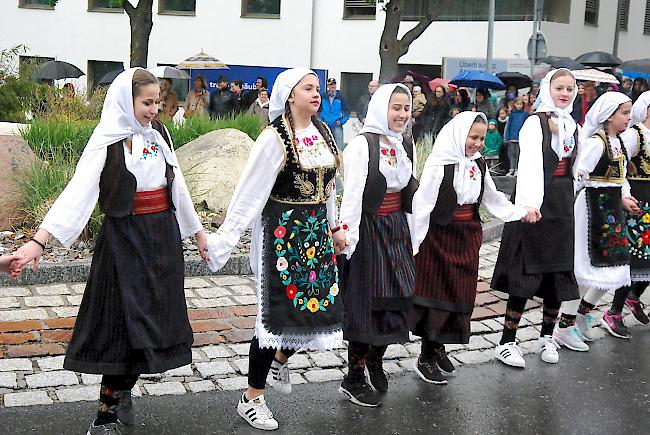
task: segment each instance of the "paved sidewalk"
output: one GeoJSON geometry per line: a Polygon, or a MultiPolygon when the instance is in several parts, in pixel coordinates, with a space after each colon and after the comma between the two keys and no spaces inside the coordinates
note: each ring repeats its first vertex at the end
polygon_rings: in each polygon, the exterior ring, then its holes
{"type": "MultiPolygon", "coordinates": [[[[41,286],[15,287],[0,287],[0,406],[8,407],[89,400],[97,400],[101,376],[74,373],[62,369],[64,355],[84,288],[82,283],[41,286]]],[[[253,280],[247,276],[213,276],[187,278],[185,284],[188,312],[194,332],[193,364],[156,375],[143,375],[134,390],[134,395],[176,395],[209,390],[237,390],[245,387],[248,367],[248,342],[252,337],[257,307],[253,280]]],[[[488,283],[480,282],[471,328],[473,333],[469,345],[448,345],[451,356],[458,365],[484,363],[492,360],[492,350],[500,338],[506,295],[490,291],[488,283]]],[[[347,351],[343,348],[323,353],[300,353],[291,358],[292,382],[298,384],[339,380],[344,376],[347,351]]],[[[538,302],[530,301],[521,323],[518,338],[525,353],[536,352],[542,314],[538,302]]],[[[408,343],[388,346],[385,369],[394,374],[411,369],[420,349],[419,339],[414,338],[408,343]]],[[[479,280],[490,279],[500,244],[496,241],[482,246],[479,280]]],[[[611,296],[606,296],[596,313],[597,318],[602,316],[603,304],[611,302],[611,296]]],[[[598,328],[595,335],[602,338],[607,332],[598,328]]]]}

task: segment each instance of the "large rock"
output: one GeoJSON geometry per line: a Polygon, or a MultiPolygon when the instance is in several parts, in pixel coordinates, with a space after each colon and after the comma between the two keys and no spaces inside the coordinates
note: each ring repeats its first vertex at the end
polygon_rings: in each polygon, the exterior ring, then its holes
{"type": "Polygon", "coordinates": [[[227,208],[232,195],[242,173],[254,142],[248,135],[236,129],[223,129],[210,132],[188,143],[177,150],[178,159],[195,204],[205,203],[210,210],[223,213],[227,208]]]}
{"type": "Polygon", "coordinates": [[[25,217],[22,211],[21,201],[22,197],[17,181],[20,172],[27,168],[34,162],[36,158],[33,152],[26,142],[22,138],[11,135],[0,135],[0,230],[5,230],[17,225],[21,224],[25,217]]]}

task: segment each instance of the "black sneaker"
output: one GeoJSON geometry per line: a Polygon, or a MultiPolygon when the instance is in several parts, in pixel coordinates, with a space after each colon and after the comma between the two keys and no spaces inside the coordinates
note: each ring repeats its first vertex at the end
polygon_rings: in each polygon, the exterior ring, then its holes
{"type": "Polygon", "coordinates": [[[366,365],[366,369],[368,376],[369,385],[376,391],[383,393],[387,392],[388,388],[388,382],[389,378],[388,373],[386,373],[381,365],[376,367],[370,365],[366,365]]]}
{"type": "Polygon", "coordinates": [[[122,390],[120,393],[120,397],[116,412],[119,423],[126,426],[133,426],[136,422],[136,418],[132,403],[131,390],[122,390]]]}
{"type": "Polygon", "coordinates": [[[447,379],[443,376],[437,364],[433,363],[425,362],[420,361],[420,357],[415,361],[414,367],[415,371],[425,382],[434,384],[443,385],[448,383],[447,379]]]}
{"type": "Polygon", "coordinates": [[[624,324],[621,313],[612,313],[611,310],[606,312],[603,318],[602,324],[609,333],[615,337],[619,338],[630,339],[630,334],[627,326],[624,324]]]}
{"type": "Polygon", "coordinates": [[[646,314],[643,310],[645,305],[638,299],[631,299],[627,298],[625,303],[629,309],[636,319],[636,320],[645,325],[650,324],[650,320],[646,314]]]}
{"type": "Polygon", "coordinates": [[[341,385],[339,388],[339,392],[347,396],[351,402],[361,406],[370,407],[376,407],[382,404],[381,394],[373,390],[367,382],[365,378],[359,381],[351,382],[347,376],[343,380],[341,385]]]}
{"type": "Polygon", "coordinates": [[[447,354],[444,345],[441,348],[434,350],[434,360],[436,361],[439,368],[444,374],[451,374],[455,369],[455,367],[449,358],[447,354]]]}
{"type": "Polygon", "coordinates": [[[87,435],[122,435],[118,428],[116,423],[107,423],[95,425],[95,420],[90,425],[87,431],[87,435]]]}

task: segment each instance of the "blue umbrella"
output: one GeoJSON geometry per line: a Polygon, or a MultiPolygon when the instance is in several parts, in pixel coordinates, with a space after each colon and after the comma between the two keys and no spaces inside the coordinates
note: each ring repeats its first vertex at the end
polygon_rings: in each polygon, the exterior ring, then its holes
{"type": "Polygon", "coordinates": [[[449,83],[461,87],[465,87],[483,89],[506,89],[505,85],[495,74],[484,71],[476,70],[463,70],[458,74],[449,83]]]}

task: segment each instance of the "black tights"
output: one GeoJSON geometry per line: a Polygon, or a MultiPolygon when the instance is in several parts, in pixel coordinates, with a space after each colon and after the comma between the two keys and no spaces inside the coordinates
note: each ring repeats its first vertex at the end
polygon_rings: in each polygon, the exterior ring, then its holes
{"type": "Polygon", "coordinates": [[[618,314],[622,312],[625,302],[626,298],[638,300],[644,292],[649,283],[647,282],[632,282],[631,286],[622,287],[616,290],[612,304],[611,308],[611,312],[618,314]]]}
{"type": "Polygon", "coordinates": [[[99,404],[95,424],[100,425],[108,423],[115,423],[117,420],[117,407],[119,403],[121,391],[130,391],[137,381],[139,375],[103,375],[101,384],[99,404]]]}
{"type": "MultiPolygon", "coordinates": [[[[515,342],[515,338],[519,323],[523,314],[527,300],[526,298],[514,296],[510,296],[507,303],[504,321],[504,327],[502,337],[500,344],[504,344],[510,342],[515,342]]],[[[552,335],[558,316],[561,303],[554,296],[545,298],[543,302],[543,318],[540,336],[552,335]]]]}
{"type": "Polygon", "coordinates": [[[371,369],[380,369],[383,365],[383,356],[388,346],[378,346],[370,345],[366,343],[362,343],[350,341],[348,347],[348,377],[351,382],[359,381],[365,378],[365,370],[366,364],[371,369]]]}
{"type": "MultiPolygon", "coordinates": [[[[249,356],[248,386],[257,389],[264,389],[266,384],[266,380],[276,353],[276,349],[270,348],[260,348],[258,338],[254,337],[251,342],[249,356]]],[[[294,354],[295,350],[281,349],[281,352],[288,358],[294,354]]]]}
{"type": "Polygon", "coordinates": [[[444,345],[438,342],[429,340],[424,337],[422,338],[421,353],[421,361],[429,361],[427,362],[433,361],[434,357],[434,352],[441,349],[444,349],[444,345]]]}

